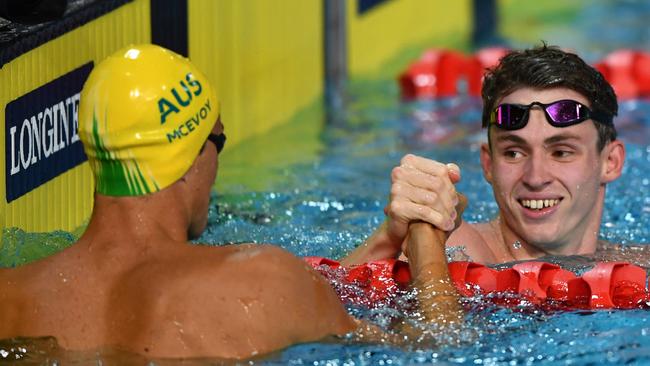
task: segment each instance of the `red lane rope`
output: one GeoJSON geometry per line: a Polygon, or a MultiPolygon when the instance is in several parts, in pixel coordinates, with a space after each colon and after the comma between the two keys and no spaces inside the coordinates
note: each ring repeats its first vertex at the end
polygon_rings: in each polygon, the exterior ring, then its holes
{"type": "MultiPolygon", "coordinates": [[[[419,59],[413,61],[398,77],[402,98],[406,100],[419,99],[427,99],[454,96],[460,94],[459,86],[463,80],[466,84],[466,94],[473,96],[480,96],[483,76],[486,69],[495,66],[501,57],[505,55],[509,50],[502,47],[483,48],[473,54],[467,55],[454,50],[442,49],[430,49],[425,51],[419,59]]],[[[612,52],[592,65],[602,73],[605,78],[612,86],[620,99],[633,99],[650,95],[650,52],[632,49],[621,49],[612,52]]]]}
{"type": "MultiPolygon", "coordinates": [[[[448,263],[451,279],[461,296],[496,293],[515,293],[535,304],[555,304],[556,308],[573,309],[625,309],[647,307],[650,296],[650,292],[646,285],[646,271],[641,267],[625,262],[599,262],[590,270],[579,276],[555,264],[538,261],[519,263],[510,268],[498,270],[473,262],[461,261],[448,263]]],[[[410,280],[410,273],[408,263],[397,260],[381,260],[350,267],[342,267],[339,262],[321,257],[305,257],[305,261],[325,275],[327,269],[335,268],[343,271],[341,282],[352,284],[361,289],[362,293],[344,295],[349,301],[370,305],[384,301],[392,296],[400,289],[406,289],[410,280]]]]}

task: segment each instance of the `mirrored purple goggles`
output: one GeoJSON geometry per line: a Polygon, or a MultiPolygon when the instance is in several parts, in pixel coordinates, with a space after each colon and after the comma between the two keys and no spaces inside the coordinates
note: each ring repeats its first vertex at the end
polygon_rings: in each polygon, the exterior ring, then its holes
{"type": "Polygon", "coordinates": [[[527,126],[529,110],[536,105],[541,107],[545,114],[547,120],[553,127],[566,127],[580,123],[588,119],[593,119],[604,124],[612,124],[612,117],[602,113],[592,111],[586,106],[576,101],[567,99],[544,104],[539,102],[533,102],[528,105],[502,103],[491,113],[489,122],[500,128],[508,130],[516,130],[527,126]]]}

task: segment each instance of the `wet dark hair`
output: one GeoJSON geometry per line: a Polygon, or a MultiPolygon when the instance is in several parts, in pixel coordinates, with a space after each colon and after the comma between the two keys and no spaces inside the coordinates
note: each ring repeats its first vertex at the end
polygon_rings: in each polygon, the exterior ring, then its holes
{"type": "MultiPolygon", "coordinates": [[[[497,107],[497,103],[505,96],[521,88],[527,87],[541,89],[546,89],[562,87],[576,91],[588,99],[592,110],[612,117],[617,115],[618,111],[617,99],[613,89],[600,72],[587,64],[576,54],[564,51],[555,46],[548,46],[544,43],[534,48],[518,51],[511,51],[501,59],[497,66],[488,70],[484,77],[482,89],[483,109],[482,119],[483,127],[488,127],[490,113],[497,107]]],[[[598,151],[602,151],[605,145],[616,138],[617,134],[613,124],[607,124],[594,120],[599,136],[597,145],[598,151]]],[[[488,140],[490,135],[488,128],[488,140]]]]}

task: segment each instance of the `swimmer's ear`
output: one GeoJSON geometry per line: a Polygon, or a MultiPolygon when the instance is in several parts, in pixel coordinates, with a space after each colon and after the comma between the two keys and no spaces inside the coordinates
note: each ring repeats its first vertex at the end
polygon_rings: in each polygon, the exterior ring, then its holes
{"type": "Polygon", "coordinates": [[[623,167],[625,159],[625,145],[619,140],[614,140],[606,145],[601,153],[602,168],[601,171],[601,179],[603,183],[608,183],[613,181],[620,177],[623,167]]]}
{"type": "Polygon", "coordinates": [[[484,177],[488,183],[492,184],[492,157],[489,145],[488,143],[482,143],[481,146],[480,159],[484,177]]]}

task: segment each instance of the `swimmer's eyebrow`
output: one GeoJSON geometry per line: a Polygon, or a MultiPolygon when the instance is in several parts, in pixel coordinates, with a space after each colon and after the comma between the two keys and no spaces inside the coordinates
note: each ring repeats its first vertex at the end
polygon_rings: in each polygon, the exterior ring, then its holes
{"type": "Polygon", "coordinates": [[[496,137],[496,142],[500,143],[503,142],[514,142],[512,143],[523,145],[528,144],[526,140],[516,135],[512,134],[501,134],[496,137]]]}
{"type": "Polygon", "coordinates": [[[581,140],[581,137],[578,135],[570,133],[566,132],[568,133],[564,133],[552,136],[546,139],[545,139],[544,143],[548,145],[556,143],[563,142],[569,140],[581,140]]]}
{"type": "MultiPolygon", "coordinates": [[[[556,144],[554,143],[564,142],[568,140],[581,140],[581,136],[571,133],[565,132],[549,137],[544,140],[544,145],[556,144]]],[[[517,135],[511,134],[503,134],[496,137],[496,142],[510,142],[521,145],[527,145],[528,141],[517,135]]]]}

